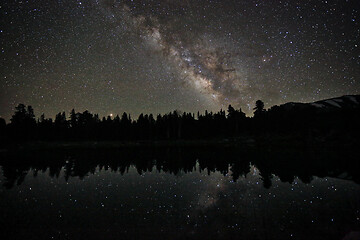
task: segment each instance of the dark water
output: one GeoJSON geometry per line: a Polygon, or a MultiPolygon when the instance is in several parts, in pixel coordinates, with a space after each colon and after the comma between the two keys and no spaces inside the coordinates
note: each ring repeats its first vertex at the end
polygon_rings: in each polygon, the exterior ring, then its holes
{"type": "Polygon", "coordinates": [[[261,149],[243,150],[228,148],[128,148],[124,149],[100,149],[30,151],[3,154],[1,161],[0,213],[1,239],[343,239],[347,236],[352,236],[359,240],[360,222],[360,195],[358,155],[348,151],[336,150],[280,149],[261,149]]]}

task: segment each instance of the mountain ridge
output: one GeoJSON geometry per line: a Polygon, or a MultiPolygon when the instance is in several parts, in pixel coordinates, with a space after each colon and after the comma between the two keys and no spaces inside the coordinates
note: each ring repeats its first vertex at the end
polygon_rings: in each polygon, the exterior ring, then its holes
{"type": "Polygon", "coordinates": [[[288,111],[311,109],[319,111],[333,111],[345,109],[356,109],[360,108],[360,95],[343,95],[343,96],[326,99],[321,100],[313,102],[306,103],[296,102],[290,102],[282,104],[278,106],[276,105],[270,108],[270,110],[274,108],[278,107],[281,109],[288,111]]]}

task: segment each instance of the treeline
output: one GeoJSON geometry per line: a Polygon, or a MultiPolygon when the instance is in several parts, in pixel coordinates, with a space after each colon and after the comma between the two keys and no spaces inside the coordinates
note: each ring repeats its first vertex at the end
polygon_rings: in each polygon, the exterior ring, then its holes
{"type": "Polygon", "coordinates": [[[46,118],[44,114],[36,118],[32,107],[21,104],[17,106],[14,114],[8,124],[0,117],[0,137],[2,142],[17,142],[37,140],[49,141],[54,140],[164,140],[191,139],[234,138],[241,136],[258,135],[265,136],[271,134],[295,134],[308,137],[321,136],[358,135],[359,131],[360,113],[359,108],[341,109],[334,111],[328,111],[305,105],[288,109],[284,107],[275,106],[265,111],[263,101],[258,100],[254,109],[254,116],[250,118],[240,109],[235,109],[229,104],[227,111],[221,110],[215,113],[206,111],[204,114],[182,113],[175,111],[164,115],[140,114],[137,119],[132,119],[130,115],[126,113],[112,117],[108,116],[100,118],[98,114],[93,114],[88,111],[77,112],[73,109],[68,117],[65,112],[58,113],[54,119],[46,118]]]}

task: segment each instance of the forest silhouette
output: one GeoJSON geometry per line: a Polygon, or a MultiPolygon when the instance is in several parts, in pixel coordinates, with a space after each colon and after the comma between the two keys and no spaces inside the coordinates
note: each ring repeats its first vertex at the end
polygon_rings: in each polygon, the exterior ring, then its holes
{"type": "MultiPolygon", "coordinates": [[[[232,139],[240,137],[279,136],[295,136],[305,141],[323,139],[339,141],[353,141],[359,136],[360,130],[360,107],[358,103],[339,108],[320,108],[310,104],[289,103],[279,106],[274,106],[266,110],[262,101],[258,100],[254,109],[254,117],[248,117],[241,109],[236,109],[229,104],[227,111],[222,110],[218,112],[192,113],[174,111],[164,115],[140,114],[137,119],[132,119],[130,115],[124,112],[121,116],[117,115],[113,117],[109,116],[100,118],[98,114],[93,114],[87,110],[83,112],[76,112],[73,108],[68,117],[65,112],[59,112],[54,119],[48,118],[43,114],[38,118],[35,117],[33,107],[22,104],[18,105],[8,125],[4,119],[0,118],[0,137],[2,145],[28,141],[65,141],[100,140],[133,141],[146,140],[150,141],[159,140],[185,140],[208,139],[232,139]]],[[[360,100],[359,96],[355,96],[355,101],[360,100]]]]}

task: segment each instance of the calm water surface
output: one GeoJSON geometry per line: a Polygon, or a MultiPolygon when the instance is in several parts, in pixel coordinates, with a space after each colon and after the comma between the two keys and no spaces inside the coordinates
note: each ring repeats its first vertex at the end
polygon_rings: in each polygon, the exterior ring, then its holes
{"type": "MultiPolygon", "coordinates": [[[[47,161],[42,160],[32,165],[23,161],[30,161],[33,156],[21,159],[22,167],[18,167],[21,163],[11,164],[11,161],[21,161],[9,157],[8,162],[2,164],[0,195],[0,223],[5,231],[1,231],[2,239],[342,239],[347,235],[360,236],[356,234],[360,229],[360,185],[350,180],[342,179],[346,174],[331,177],[301,176],[302,180],[293,174],[293,178],[286,182],[271,171],[265,174],[264,168],[253,160],[241,168],[239,173],[233,173],[240,170],[231,162],[221,167],[203,164],[201,159],[194,157],[191,163],[174,158],[170,161],[177,161],[177,167],[170,168],[152,156],[134,163],[129,160],[119,160],[119,165],[106,161],[106,154],[101,153],[105,160],[96,163],[97,154],[90,159],[87,167],[83,167],[88,155],[79,161],[79,155],[56,155],[53,159],[47,155],[47,161]],[[58,158],[64,160],[56,165],[58,158]]],[[[217,157],[218,161],[226,161],[217,157]]]]}

